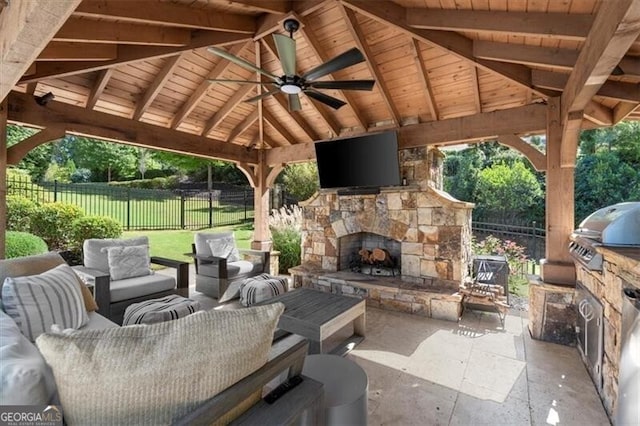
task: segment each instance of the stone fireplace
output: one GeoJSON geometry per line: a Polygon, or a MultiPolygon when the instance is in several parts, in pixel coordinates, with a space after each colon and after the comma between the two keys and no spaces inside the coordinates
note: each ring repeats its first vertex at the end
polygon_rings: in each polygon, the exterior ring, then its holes
{"type": "Polygon", "coordinates": [[[457,293],[459,286],[468,275],[471,259],[471,212],[474,204],[459,201],[434,186],[441,185],[439,162],[442,158],[436,149],[417,148],[400,151],[401,175],[407,179],[407,186],[381,188],[380,193],[341,195],[335,190],[322,190],[302,205],[304,218],[302,237],[302,265],[291,269],[295,286],[310,286],[333,292],[356,294],[366,297],[370,305],[430,316],[458,320],[460,297],[457,293]],[[360,273],[351,267],[353,257],[360,249],[383,248],[398,261],[397,273],[360,273]]]}

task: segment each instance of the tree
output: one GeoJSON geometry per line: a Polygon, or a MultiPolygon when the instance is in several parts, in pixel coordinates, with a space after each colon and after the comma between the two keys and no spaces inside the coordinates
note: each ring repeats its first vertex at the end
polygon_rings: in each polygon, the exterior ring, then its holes
{"type": "Polygon", "coordinates": [[[95,181],[106,181],[126,179],[134,177],[137,169],[138,161],[138,155],[137,148],[129,146],[87,138],[73,136],[65,139],[64,143],[67,154],[70,158],[74,160],[76,167],[90,170],[95,181]]]}
{"type": "Polygon", "coordinates": [[[312,196],[319,189],[319,182],[318,171],[316,162],[308,162],[302,163],[290,164],[285,167],[284,171],[281,175],[281,180],[287,193],[300,201],[305,200],[312,196]]]}
{"type": "Polygon", "coordinates": [[[484,154],[476,145],[461,151],[447,154],[444,164],[444,189],[457,199],[466,201],[475,202],[474,196],[478,173],[480,172],[484,159],[484,154]]]}
{"type": "Polygon", "coordinates": [[[479,171],[475,197],[478,203],[477,210],[479,216],[496,218],[502,221],[512,221],[516,219],[539,220],[536,216],[540,214],[539,207],[544,204],[543,193],[535,176],[524,164],[521,159],[510,166],[503,162],[479,171]]]}

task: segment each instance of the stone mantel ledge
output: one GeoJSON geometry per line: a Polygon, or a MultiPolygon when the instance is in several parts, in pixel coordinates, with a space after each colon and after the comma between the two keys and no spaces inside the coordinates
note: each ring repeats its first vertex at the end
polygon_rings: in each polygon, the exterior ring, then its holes
{"type": "MultiPolygon", "coordinates": [[[[380,194],[393,193],[411,192],[428,193],[440,201],[443,205],[455,208],[470,209],[475,207],[474,203],[458,200],[446,192],[434,188],[428,185],[426,188],[414,184],[403,186],[380,187],[380,194]]],[[[379,194],[343,195],[338,195],[338,189],[321,189],[308,199],[299,203],[300,206],[307,207],[320,206],[318,199],[322,196],[347,197],[376,198],[379,194]]]]}

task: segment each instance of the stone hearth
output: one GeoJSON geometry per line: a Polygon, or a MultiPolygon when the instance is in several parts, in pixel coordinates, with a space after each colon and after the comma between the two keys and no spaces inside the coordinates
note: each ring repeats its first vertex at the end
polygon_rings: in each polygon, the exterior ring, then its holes
{"type": "MultiPolygon", "coordinates": [[[[380,194],[340,195],[334,190],[322,190],[303,204],[302,265],[291,270],[295,285],[313,286],[328,291],[356,294],[367,297],[370,304],[430,316],[434,312],[431,293],[439,298],[453,295],[451,309],[459,309],[460,296],[456,294],[461,283],[468,276],[471,259],[471,212],[473,204],[459,201],[433,186],[440,183],[437,150],[418,149],[400,150],[401,172],[408,181],[407,186],[381,188],[380,194]],[[343,264],[353,249],[350,244],[338,244],[342,239],[357,238],[360,233],[375,234],[385,240],[397,242],[400,249],[401,277],[376,277],[344,271],[336,276],[337,271],[346,269],[343,264]]],[[[445,319],[455,319],[452,314],[445,319]]]]}

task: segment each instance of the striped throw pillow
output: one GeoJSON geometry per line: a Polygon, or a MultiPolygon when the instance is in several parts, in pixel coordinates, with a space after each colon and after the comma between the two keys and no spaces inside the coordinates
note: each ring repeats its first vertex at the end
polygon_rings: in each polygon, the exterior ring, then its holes
{"type": "Polygon", "coordinates": [[[283,293],[287,291],[288,287],[288,278],[272,276],[268,274],[262,274],[257,276],[245,279],[240,286],[240,301],[243,306],[251,306],[283,293]]]}
{"type": "Polygon", "coordinates": [[[2,298],[5,312],[12,318],[21,331],[29,340],[34,341],[41,334],[49,331],[53,324],[59,325],[63,328],[70,328],[77,329],[89,322],[81,291],[77,282],[78,278],[72,268],[65,264],[62,264],[39,275],[16,277],[7,277],[2,288],[2,298]]]}

